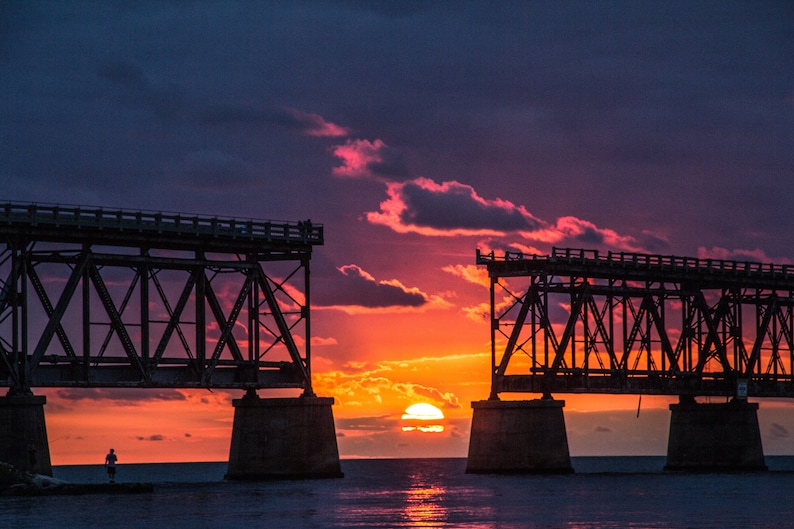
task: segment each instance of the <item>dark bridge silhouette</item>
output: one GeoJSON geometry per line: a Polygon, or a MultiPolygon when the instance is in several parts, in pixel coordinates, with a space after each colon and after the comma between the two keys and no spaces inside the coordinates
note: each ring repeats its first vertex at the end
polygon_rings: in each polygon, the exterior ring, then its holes
{"type": "Polygon", "coordinates": [[[758,404],[746,402],[748,397],[794,397],[794,266],[577,249],[554,249],[550,255],[476,253],[477,264],[487,266],[491,285],[491,394],[488,401],[475,402],[469,457],[469,471],[571,471],[562,411],[563,402],[553,400],[552,394],[581,393],[680,395],[680,403],[672,407],[667,469],[750,470],[765,468],[756,414],[758,404]],[[534,401],[500,401],[502,393],[540,393],[544,398],[534,401]],[[698,396],[726,396],[725,404],[697,404],[698,396]]]}
{"type": "Polygon", "coordinates": [[[721,396],[794,397],[794,266],[668,256],[565,249],[554,249],[549,256],[506,254],[500,257],[477,254],[477,264],[488,266],[493,298],[491,320],[493,355],[493,391],[504,392],[574,393],[578,392],[721,396]]]}
{"type": "Polygon", "coordinates": [[[43,386],[130,387],[216,387],[237,388],[298,387],[312,393],[309,366],[310,340],[303,340],[305,352],[298,349],[293,333],[309,334],[308,267],[313,245],[323,244],[323,226],[306,223],[282,223],[76,207],[0,204],[1,262],[5,269],[0,296],[0,384],[9,385],[12,394],[43,386]],[[291,290],[286,286],[302,281],[291,290]]]}
{"type": "Polygon", "coordinates": [[[40,454],[46,452],[46,465],[36,470],[48,473],[49,459],[43,413],[38,414],[44,400],[31,394],[34,387],[118,387],[235,388],[247,390],[247,397],[234,405],[251,417],[242,419],[236,413],[234,433],[230,458],[231,477],[251,477],[281,472],[299,475],[339,474],[330,399],[317,399],[312,391],[310,361],[309,263],[313,246],[323,244],[323,226],[308,222],[284,222],[53,205],[0,203],[0,385],[10,389],[0,407],[0,420],[29,425],[28,431],[3,440],[5,461],[33,443],[40,454]],[[330,449],[284,441],[297,455],[305,448],[316,458],[328,455],[322,465],[284,464],[278,469],[265,468],[272,463],[250,462],[251,440],[263,433],[256,425],[266,404],[269,414],[285,415],[291,424],[270,437],[289,434],[301,420],[312,422],[319,406],[326,430],[330,419],[330,440],[317,429],[312,434],[330,449]],[[303,399],[258,399],[256,389],[301,388],[303,399]]]}

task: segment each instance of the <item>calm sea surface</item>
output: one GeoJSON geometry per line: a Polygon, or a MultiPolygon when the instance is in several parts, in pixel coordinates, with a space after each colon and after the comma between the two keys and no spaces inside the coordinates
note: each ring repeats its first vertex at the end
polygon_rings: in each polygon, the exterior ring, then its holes
{"type": "MultiPolygon", "coordinates": [[[[120,465],[118,482],[154,482],[154,493],[122,495],[94,494],[78,496],[0,497],[0,528],[132,528],[143,527],[174,528],[385,528],[408,527],[478,528],[794,528],[794,457],[767,457],[770,472],[725,474],[675,474],[662,472],[665,457],[612,457],[604,458],[572,458],[576,474],[557,476],[516,476],[466,475],[466,459],[343,460],[344,479],[246,483],[224,482],[225,463],[160,464],[120,465]]],[[[105,475],[101,465],[54,467],[54,477],[77,483],[104,483],[105,475]]]]}

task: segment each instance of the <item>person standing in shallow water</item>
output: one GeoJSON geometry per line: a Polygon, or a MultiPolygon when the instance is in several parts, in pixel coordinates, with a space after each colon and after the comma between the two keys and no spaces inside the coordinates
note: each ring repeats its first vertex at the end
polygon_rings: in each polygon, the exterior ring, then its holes
{"type": "Polygon", "coordinates": [[[115,453],[113,448],[111,448],[105,459],[105,466],[109,477],[110,483],[115,483],[116,465],[117,457],[115,453]]]}

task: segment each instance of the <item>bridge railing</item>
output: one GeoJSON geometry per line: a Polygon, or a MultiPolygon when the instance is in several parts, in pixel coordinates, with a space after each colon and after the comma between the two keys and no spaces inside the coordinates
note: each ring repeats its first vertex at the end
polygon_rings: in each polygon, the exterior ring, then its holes
{"type": "Polygon", "coordinates": [[[685,257],[670,255],[647,254],[628,252],[602,252],[590,249],[553,248],[550,255],[527,254],[507,251],[499,257],[495,252],[482,253],[477,249],[477,264],[486,264],[496,262],[532,261],[539,262],[560,262],[596,266],[661,270],[674,272],[681,271],[693,271],[712,274],[751,275],[759,275],[794,279],[794,265],[705,258],[685,257]]]}
{"type": "Polygon", "coordinates": [[[219,237],[228,237],[269,241],[275,240],[307,244],[323,244],[323,226],[310,221],[290,222],[223,217],[213,217],[138,210],[108,209],[80,206],[9,202],[0,204],[0,223],[7,226],[20,225],[35,227],[46,227],[100,230],[113,230],[121,232],[192,234],[219,237]]]}

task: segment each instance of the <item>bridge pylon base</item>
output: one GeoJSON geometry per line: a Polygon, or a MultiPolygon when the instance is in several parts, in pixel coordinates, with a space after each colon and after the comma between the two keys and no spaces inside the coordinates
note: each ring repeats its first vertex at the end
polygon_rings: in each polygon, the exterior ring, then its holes
{"type": "Polygon", "coordinates": [[[489,400],[472,402],[473,413],[466,473],[518,474],[547,473],[573,473],[569,452],[563,412],[564,401],[547,399],[512,401],[489,400]]]}
{"type": "Polygon", "coordinates": [[[0,396],[0,461],[9,463],[19,470],[43,475],[52,476],[52,469],[44,413],[45,396],[35,396],[31,394],[0,396]]]}
{"type": "Polygon", "coordinates": [[[726,403],[697,403],[692,400],[688,402],[682,399],[682,403],[670,405],[671,418],[666,465],[663,469],[671,471],[711,472],[734,471],[751,471],[768,470],[765,462],[757,416],[758,404],[736,399],[726,403]]]}
{"type": "Polygon", "coordinates": [[[234,480],[305,479],[342,477],[332,410],[333,398],[313,397],[283,398],[260,398],[254,393],[250,393],[243,398],[233,400],[235,411],[229,460],[225,479],[234,480]]]}

